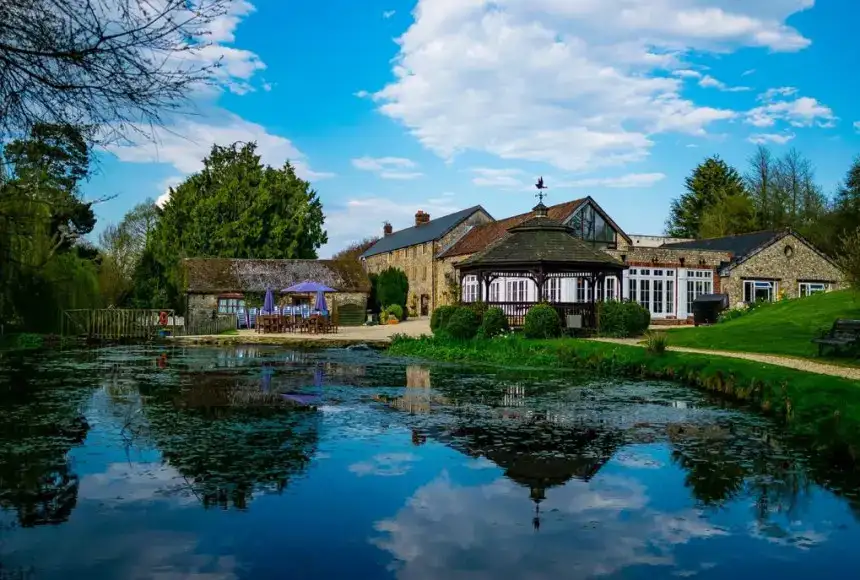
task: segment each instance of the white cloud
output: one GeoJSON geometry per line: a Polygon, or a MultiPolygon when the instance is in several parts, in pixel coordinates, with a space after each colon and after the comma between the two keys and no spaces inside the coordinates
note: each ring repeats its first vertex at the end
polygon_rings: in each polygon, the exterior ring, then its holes
{"type": "Polygon", "coordinates": [[[396,10],[387,10],[382,13],[382,15],[384,19],[388,19],[392,17],[396,14],[396,10]]]}
{"type": "Polygon", "coordinates": [[[372,96],[371,93],[365,90],[360,90],[353,94],[355,96],[359,98],[367,98],[372,96]]]}
{"type": "Polygon", "coordinates": [[[477,186],[484,187],[492,187],[506,189],[520,189],[526,186],[525,177],[524,172],[518,169],[500,169],[477,167],[470,170],[476,175],[472,179],[472,183],[477,186]]]}
{"type": "Polygon", "coordinates": [[[727,85],[723,82],[709,75],[704,75],[698,83],[702,88],[715,88],[724,92],[743,92],[751,90],[750,87],[740,86],[736,86],[732,87],[727,85]]]}
{"type": "Polygon", "coordinates": [[[797,88],[784,86],[784,87],[772,88],[758,95],[757,100],[762,101],[769,102],[780,96],[784,97],[791,96],[797,93],[797,88]]]}
{"type": "Polygon", "coordinates": [[[772,89],[759,97],[766,103],[753,109],[746,113],[746,123],[758,127],[772,127],[778,122],[785,122],[794,127],[806,127],[817,126],[823,128],[829,128],[835,126],[837,119],[830,108],[811,97],[799,97],[792,100],[777,100],[776,96],[791,95],[794,91],[787,92],[789,88],[772,89]]]}
{"type": "Polygon", "coordinates": [[[369,157],[363,157],[352,160],[352,165],[357,169],[376,173],[381,179],[408,180],[419,178],[423,175],[421,172],[407,170],[417,167],[416,163],[406,158],[390,157],[375,158],[369,157]]]}
{"type": "Polygon", "coordinates": [[[700,79],[703,77],[702,73],[694,70],[688,69],[679,69],[681,70],[676,70],[671,73],[674,75],[683,78],[691,78],[700,79]]]}
{"type": "Polygon", "coordinates": [[[794,139],[796,135],[792,133],[761,133],[751,135],[748,139],[751,143],[758,144],[763,144],[772,143],[781,145],[785,144],[794,139]]]}
{"type": "MultiPolygon", "coordinates": [[[[138,143],[113,144],[108,149],[121,161],[135,163],[159,163],[171,165],[184,176],[202,169],[202,161],[210,152],[214,144],[226,146],[236,142],[257,142],[257,152],[261,157],[262,162],[278,168],[289,160],[300,177],[311,181],[332,177],[331,173],[318,172],[311,169],[304,154],[295,147],[289,139],[270,133],[262,126],[245,120],[227,111],[213,111],[209,116],[196,118],[182,117],[165,129],[156,129],[154,141],[142,140],[138,143]]],[[[165,189],[178,183],[182,176],[170,178],[161,184],[159,190],[163,192],[157,200],[164,204],[167,198],[165,189]]]]}
{"type": "Polygon", "coordinates": [[[666,175],[662,173],[634,173],[615,177],[582,179],[568,182],[562,182],[556,185],[556,187],[563,188],[595,188],[599,187],[610,188],[647,188],[665,179],[666,175]]]}
{"type": "Polygon", "coordinates": [[[359,476],[369,475],[382,476],[396,476],[403,475],[409,471],[411,467],[411,463],[418,461],[419,457],[410,453],[387,453],[375,455],[370,461],[357,462],[349,466],[349,471],[359,476]]]}
{"type": "Polygon", "coordinates": [[[431,219],[463,209],[453,196],[441,195],[442,199],[434,197],[420,200],[398,199],[370,196],[350,199],[344,203],[325,203],[325,225],[329,238],[328,243],[319,250],[319,257],[325,258],[342,249],[350,243],[371,236],[381,236],[383,220],[390,222],[395,230],[413,226],[415,213],[420,209],[431,215],[431,219]]]}
{"type": "Polygon", "coordinates": [[[741,76],[748,76],[753,74],[757,71],[754,69],[748,69],[743,72],[741,76]]]}
{"type": "Polygon", "coordinates": [[[856,131],[860,132],[860,121],[857,121],[853,123],[853,126],[856,131]]]}
{"type": "Polygon", "coordinates": [[[396,514],[375,524],[378,535],[372,542],[398,561],[397,577],[413,579],[446,577],[457,578],[505,578],[525,575],[530,578],[587,578],[616,576],[637,567],[661,566],[662,571],[680,567],[680,546],[695,541],[728,536],[730,531],[714,523],[701,511],[689,509],[661,512],[652,507],[643,485],[632,479],[602,476],[587,482],[572,480],[563,486],[547,490],[545,499],[540,506],[543,515],[538,536],[530,525],[534,507],[527,488],[506,479],[498,479],[487,485],[461,486],[445,473],[418,489],[396,514]],[[539,543],[541,557],[535,558],[535,542],[539,543]],[[570,542],[570,534],[576,534],[577,541],[570,542]]]}
{"type": "Polygon", "coordinates": [[[709,124],[737,116],[733,111],[698,106],[681,95],[684,75],[665,76],[665,70],[692,71],[683,59],[699,52],[729,51],[742,46],[765,47],[775,51],[799,50],[810,42],[784,23],[788,16],[810,5],[811,0],[774,0],[765,4],[730,0],[594,0],[571,2],[564,0],[419,0],[414,12],[415,22],[399,40],[400,50],[393,67],[395,80],[373,95],[382,113],[404,124],[424,146],[446,159],[466,150],[484,151],[504,159],[547,162],[565,170],[578,171],[640,160],[646,157],[653,143],[652,136],[669,131],[702,135],[709,124]]]}

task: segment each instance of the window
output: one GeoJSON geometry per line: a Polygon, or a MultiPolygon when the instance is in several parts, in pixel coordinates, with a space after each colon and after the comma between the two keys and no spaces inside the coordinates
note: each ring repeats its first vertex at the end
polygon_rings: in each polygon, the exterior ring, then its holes
{"type": "Polygon", "coordinates": [[[688,278],[687,283],[687,306],[688,312],[691,312],[693,302],[698,296],[713,293],[713,285],[712,272],[709,270],[688,270],[687,273],[688,278]]]}
{"type": "Polygon", "coordinates": [[[665,297],[666,303],[666,314],[673,314],[675,297],[674,294],[674,280],[666,280],[666,293],[665,297]]]}
{"type": "MultiPolygon", "coordinates": [[[[664,305],[663,299],[664,295],[663,293],[664,281],[660,279],[655,279],[652,281],[654,297],[653,306],[653,313],[658,314],[662,314],[664,305]]],[[[657,272],[663,272],[655,269],[655,276],[657,272]]]]}
{"type": "Polygon", "coordinates": [[[587,280],[580,278],[575,279],[576,283],[576,302],[585,302],[587,299],[587,280]]]}
{"type": "Polygon", "coordinates": [[[799,282],[799,296],[804,297],[809,296],[813,294],[820,293],[828,291],[829,287],[828,283],[810,282],[799,282]]]}
{"type": "Polygon", "coordinates": [[[616,300],[616,294],[615,290],[616,284],[616,279],[613,277],[607,277],[605,280],[605,298],[607,301],[616,300]]]}
{"type": "Polygon", "coordinates": [[[636,277],[632,275],[635,274],[635,270],[631,271],[631,275],[628,281],[628,288],[629,292],[628,299],[631,301],[636,301],[636,293],[637,281],[636,277]]]}
{"type": "Polygon", "coordinates": [[[527,288],[525,280],[520,280],[518,281],[509,281],[507,284],[507,301],[516,302],[523,302],[527,300],[527,288]]]}
{"type": "Polygon", "coordinates": [[[238,298],[218,298],[218,312],[226,314],[238,313],[240,311],[244,311],[245,305],[244,299],[238,298]]]}
{"type": "Polygon", "coordinates": [[[464,302],[478,302],[478,284],[476,276],[468,276],[464,279],[463,286],[463,298],[464,302]]]}
{"type": "Polygon", "coordinates": [[[422,268],[422,281],[426,281],[427,279],[427,267],[425,264],[422,268]]]}
{"type": "Polygon", "coordinates": [[[561,302],[561,280],[558,278],[549,278],[544,281],[543,295],[543,299],[552,302],[561,302]]]}
{"type": "Polygon", "coordinates": [[[573,229],[575,234],[582,239],[588,241],[595,242],[612,247],[615,247],[616,237],[616,232],[600,215],[591,204],[586,204],[576,211],[570,219],[568,225],[573,229]]]}
{"type": "Polygon", "coordinates": [[[777,281],[744,280],[744,302],[749,303],[754,302],[765,301],[769,302],[774,300],[777,292],[777,281]]]}
{"type": "Polygon", "coordinates": [[[650,311],[650,280],[646,279],[639,279],[639,301],[640,305],[650,311]]]}
{"type": "Polygon", "coordinates": [[[493,282],[490,286],[490,293],[489,302],[500,302],[500,294],[501,282],[493,282]]]}

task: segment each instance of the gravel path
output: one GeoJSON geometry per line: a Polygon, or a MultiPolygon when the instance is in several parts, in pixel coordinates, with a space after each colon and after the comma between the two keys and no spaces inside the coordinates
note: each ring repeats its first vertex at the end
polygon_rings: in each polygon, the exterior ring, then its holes
{"type": "MultiPolygon", "coordinates": [[[[846,378],[854,380],[860,380],[860,368],[844,367],[816,362],[806,359],[754,353],[727,351],[721,351],[669,346],[667,350],[682,352],[735,358],[753,361],[785,367],[808,372],[846,378]]],[[[643,347],[638,339],[593,338],[593,341],[643,347]]]]}

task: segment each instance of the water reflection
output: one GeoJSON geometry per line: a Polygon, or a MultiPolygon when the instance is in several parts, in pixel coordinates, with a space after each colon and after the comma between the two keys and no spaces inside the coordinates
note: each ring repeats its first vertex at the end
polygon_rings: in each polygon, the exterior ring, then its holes
{"type": "Polygon", "coordinates": [[[294,353],[262,347],[229,349],[105,349],[95,359],[74,355],[19,361],[0,370],[0,562],[10,570],[31,570],[39,578],[213,577],[218,578],[589,578],[760,577],[770,573],[789,580],[820,576],[850,576],[860,561],[852,549],[860,532],[849,505],[821,484],[840,475],[815,468],[814,455],[789,442],[777,426],[685,388],[659,383],[605,383],[571,375],[502,373],[402,363],[373,354],[338,350],[294,353]]]}

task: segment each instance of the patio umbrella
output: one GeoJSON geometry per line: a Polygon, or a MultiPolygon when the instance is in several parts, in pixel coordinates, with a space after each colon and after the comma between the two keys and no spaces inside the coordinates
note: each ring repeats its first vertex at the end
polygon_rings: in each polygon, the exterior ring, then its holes
{"type": "Polygon", "coordinates": [[[336,290],[320,283],[308,280],[295,284],[281,291],[285,293],[304,293],[327,292],[336,292],[336,290]]]}
{"type": "Polygon", "coordinates": [[[272,314],[274,311],[274,298],[272,290],[269,288],[267,288],[265,296],[263,305],[262,312],[266,314],[272,314]]]}
{"type": "Polygon", "coordinates": [[[316,295],[315,310],[322,312],[327,312],[327,305],[324,293],[322,291],[318,291],[316,295]]]}

